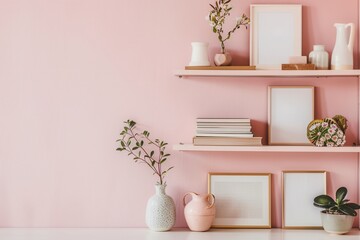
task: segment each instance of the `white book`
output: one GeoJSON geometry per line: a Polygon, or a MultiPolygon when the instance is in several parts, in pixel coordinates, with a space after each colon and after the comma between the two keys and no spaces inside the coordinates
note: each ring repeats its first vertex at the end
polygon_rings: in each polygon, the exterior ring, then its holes
{"type": "Polygon", "coordinates": [[[199,134],[206,133],[225,133],[229,134],[242,133],[252,133],[251,131],[247,130],[232,130],[228,131],[222,130],[196,130],[196,133],[201,133],[199,134]]]}
{"type": "Polygon", "coordinates": [[[235,134],[227,133],[215,134],[217,133],[204,133],[202,134],[196,134],[197,137],[238,137],[240,138],[245,137],[250,138],[248,137],[253,137],[253,134],[247,133],[242,134],[242,133],[235,134]]]}
{"type": "Polygon", "coordinates": [[[250,123],[250,119],[246,118],[197,118],[196,122],[215,123],[221,123],[219,122],[226,123],[250,123]]]}
{"type": "Polygon", "coordinates": [[[196,146],[261,146],[262,137],[257,137],[245,138],[247,137],[242,138],[222,137],[194,137],[193,140],[193,144],[196,146]]]}
{"type": "Polygon", "coordinates": [[[233,125],[214,124],[208,125],[200,124],[196,124],[197,128],[251,128],[251,125],[249,124],[233,125]]]}
{"type": "Polygon", "coordinates": [[[242,126],[240,127],[197,127],[196,131],[225,131],[229,132],[234,131],[249,131],[251,130],[251,126],[242,126]]]}

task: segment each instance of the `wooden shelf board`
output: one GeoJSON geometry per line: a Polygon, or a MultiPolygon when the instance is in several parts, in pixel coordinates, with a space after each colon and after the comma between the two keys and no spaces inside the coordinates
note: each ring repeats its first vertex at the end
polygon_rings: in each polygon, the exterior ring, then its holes
{"type": "Polygon", "coordinates": [[[346,77],[353,76],[360,76],[360,69],[354,70],[177,70],[174,74],[179,77],[339,77],[343,76],[346,77]]]}
{"type": "Polygon", "coordinates": [[[360,146],[350,147],[352,146],[338,147],[326,147],[304,146],[195,146],[192,144],[177,144],[173,146],[173,150],[182,151],[208,151],[212,152],[216,151],[223,152],[309,152],[314,153],[318,152],[341,153],[360,153],[360,146]]]}

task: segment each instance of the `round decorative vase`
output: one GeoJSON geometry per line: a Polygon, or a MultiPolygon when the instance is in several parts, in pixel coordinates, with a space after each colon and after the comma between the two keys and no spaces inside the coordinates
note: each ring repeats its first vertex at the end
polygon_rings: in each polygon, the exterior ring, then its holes
{"type": "Polygon", "coordinates": [[[166,184],[160,185],[160,184],[155,185],[156,193],[148,200],[146,210],[146,223],[149,228],[154,231],[167,231],[171,229],[175,224],[176,214],[175,205],[173,199],[165,193],[166,184]]]}
{"type": "Polygon", "coordinates": [[[183,203],[185,207],[184,210],[185,219],[191,231],[205,231],[209,230],[212,224],[215,217],[215,198],[213,194],[202,195],[192,192],[184,194],[183,203]],[[192,195],[192,200],[186,204],[185,199],[187,195],[192,195]]]}
{"type": "Polygon", "coordinates": [[[335,23],[334,25],[337,31],[336,34],[336,40],[334,48],[332,53],[331,64],[331,70],[349,70],[353,69],[353,52],[355,36],[355,24],[353,23],[343,24],[339,23],[335,23]],[[346,29],[350,27],[350,35],[348,36],[346,29]]]}
{"type": "Polygon", "coordinates": [[[334,234],[344,234],[350,231],[352,228],[355,217],[347,215],[340,215],[330,214],[325,211],[327,210],[325,210],[321,212],[321,217],[324,230],[329,233],[334,234]]]}
{"type": "Polygon", "coordinates": [[[192,53],[191,60],[189,64],[189,66],[210,66],[210,62],[208,56],[208,46],[209,44],[205,42],[193,42],[191,43],[192,49],[192,53]]]}
{"type": "Polygon", "coordinates": [[[317,70],[327,70],[329,67],[329,55],[325,50],[325,49],[324,45],[315,45],[313,46],[313,50],[309,55],[309,59],[310,63],[314,64],[317,70]]]}
{"type": "Polygon", "coordinates": [[[232,60],[232,58],[230,54],[229,53],[225,53],[223,54],[215,54],[214,58],[214,62],[216,66],[229,66],[231,64],[232,60]]]}

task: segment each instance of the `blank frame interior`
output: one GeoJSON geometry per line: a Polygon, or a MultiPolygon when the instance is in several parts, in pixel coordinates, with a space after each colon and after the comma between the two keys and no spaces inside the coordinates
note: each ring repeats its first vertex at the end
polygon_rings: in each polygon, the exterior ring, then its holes
{"type": "Polygon", "coordinates": [[[219,228],[271,228],[271,174],[267,173],[209,173],[209,193],[215,194],[216,200],[216,215],[212,227],[219,228]]]}
{"type": "Polygon", "coordinates": [[[287,63],[290,56],[302,56],[302,6],[298,4],[285,5],[279,4],[272,4],[264,5],[260,4],[250,5],[251,28],[250,29],[250,65],[255,65],[259,69],[281,69],[281,64],[287,63]]]}
{"type": "Polygon", "coordinates": [[[307,137],[307,126],[314,118],[314,86],[269,86],[268,91],[268,145],[311,145],[307,137]]]}
{"type": "Polygon", "coordinates": [[[282,176],[282,227],[285,228],[321,228],[321,214],[320,216],[321,209],[314,206],[313,204],[313,200],[317,195],[326,194],[326,171],[283,171],[282,176]]]}

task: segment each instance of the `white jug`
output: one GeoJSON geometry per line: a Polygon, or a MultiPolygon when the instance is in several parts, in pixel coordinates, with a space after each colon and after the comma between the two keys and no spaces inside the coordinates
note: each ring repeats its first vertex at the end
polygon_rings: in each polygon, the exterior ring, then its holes
{"type": "Polygon", "coordinates": [[[350,23],[346,24],[335,23],[334,25],[337,29],[336,40],[331,59],[331,69],[334,70],[346,70],[353,69],[353,52],[355,36],[354,31],[355,31],[355,27],[354,23],[350,23]],[[346,30],[349,26],[350,28],[350,35],[348,39],[346,35],[346,30]]]}

